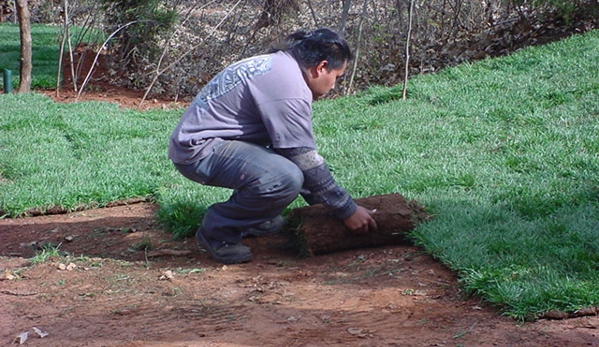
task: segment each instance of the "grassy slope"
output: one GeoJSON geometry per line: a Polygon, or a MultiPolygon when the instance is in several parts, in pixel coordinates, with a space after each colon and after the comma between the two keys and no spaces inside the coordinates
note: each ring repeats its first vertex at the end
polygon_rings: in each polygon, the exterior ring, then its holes
{"type": "MultiPolygon", "coordinates": [[[[586,305],[599,303],[599,274],[599,140],[599,34],[594,33],[565,42],[523,51],[509,57],[462,66],[412,81],[409,102],[392,102],[373,108],[365,108],[362,123],[354,125],[356,135],[352,150],[356,157],[369,152],[362,143],[368,143],[368,137],[360,134],[369,132],[378,137],[369,145],[382,148],[348,170],[359,177],[367,177],[360,189],[367,193],[395,190],[427,203],[435,215],[434,221],[419,227],[413,236],[417,242],[461,274],[463,284],[488,300],[504,307],[508,314],[520,318],[531,317],[550,309],[575,310],[586,305]],[[360,174],[355,171],[363,167],[371,171],[360,174]],[[398,140],[392,145],[389,137],[398,140]]],[[[371,102],[379,103],[397,96],[400,90],[381,90],[372,95],[371,102]]]]}

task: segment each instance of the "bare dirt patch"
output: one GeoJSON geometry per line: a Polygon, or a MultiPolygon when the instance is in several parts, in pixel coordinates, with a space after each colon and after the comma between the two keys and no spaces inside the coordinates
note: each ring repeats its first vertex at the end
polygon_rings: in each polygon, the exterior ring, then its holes
{"type": "Polygon", "coordinates": [[[299,259],[288,245],[288,239],[281,235],[245,240],[256,256],[251,263],[227,266],[213,262],[208,255],[197,248],[194,239],[174,240],[154,221],[156,206],[146,203],[56,215],[0,220],[0,308],[0,343],[10,345],[20,333],[29,332],[29,339],[23,344],[31,346],[345,346],[599,346],[597,315],[559,321],[545,320],[522,324],[501,316],[492,308],[475,298],[465,298],[459,288],[455,274],[416,247],[408,244],[346,251],[299,259]],[[70,254],[32,265],[31,259],[44,244],[60,245],[59,250],[70,254]],[[50,335],[40,339],[34,331],[34,326],[50,335]]]}
{"type": "Polygon", "coordinates": [[[146,90],[135,90],[119,86],[119,78],[113,76],[116,72],[109,67],[106,61],[106,53],[102,52],[98,53],[98,47],[84,44],[73,52],[73,62],[68,54],[63,55],[62,80],[61,85],[58,89],[44,90],[38,91],[58,101],[66,103],[78,101],[102,101],[115,103],[124,108],[144,110],[159,108],[164,109],[173,109],[185,107],[189,100],[179,99],[150,93],[145,99],[146,90]]]}

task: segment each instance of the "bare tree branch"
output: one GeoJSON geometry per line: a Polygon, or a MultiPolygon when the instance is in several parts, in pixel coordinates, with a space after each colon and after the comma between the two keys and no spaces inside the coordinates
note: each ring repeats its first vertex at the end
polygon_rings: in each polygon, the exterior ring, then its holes
{"type": "Polygon", "coordinates": [[[358,37],[357,41],[355,54],[351,77],[350,76],[350,81],[346,90],[345,94],[348,95],[351,91],[355,75],[357,68],[357,64],[359,59],[361,39],[362,33],[362,27],[364,18],[366,15],[368,0],[364,0],[362,13],[360,19],[358,27],[358,37]]]}
{"type": "Polygon", "coordinates": [[[407,95],[407,87],[409,76],[409,68],[410,52],[409,47],[410,49],[411,38],[412,26],[414,6],[415,0],[410,0],[409,9],[409,18],[408,31],[405,46],[405,60],[404,81],[402,93],[402,99],[405,100],[407,95]]]}
{"type": "MultiPolygon", "coordinates": [[[[59,59],[57,68],[56,83],[56,89],[55,94],[57,98],[59,95],[60,86],[61,82],[61,78],[63,59],[64,49],[66,37],[66,36],[63,32],[63,37],[62,37],[60,46],[59,55],[59,59]]],[[[65,13],[66,11],[67,6],[66,4],[67,0],[65,0],[65,13]]],[[[66,26],[66,18],[64,18],[65,24],[65,28],[66,26]]],[[[66,32],[66,27],[65,30],[66,32]]]]}
{"type": "MultiPolygon", "coordinates": [[[[140,107],[144,102],[149,94],[153,86],[157,79],[162,73],[160,70],[163,61],[170,48],[170,43],[177,32],[177,30],[173,31],[169,40],[166,40],[166,45],[162,52],[156,67],[155,71],[156,75],[146,90],[146,91],[140,102],[140,107]]],[[[184,20],[182,21],[181,26],[182,26],[188,21],[199,2],[195,2],[194,6],[189,9],[186,15],[184,20]]],[[[204,5],[199,8],[200,10],[206,7],[211,4],[216,2],[216,0],[212,0],[212,1],[204,5]]]]}
{"type": "Polygon", "coordinates": [[[230,15],[236,7],[240,4],[242,0],[238,0],[236,4],[230,10],[212,30],[206,38],[199,43],[189,49],[177,59],[170,64],[165,68],[161,70],[156,69],[156,74],[154,78],[150,84],[140,104],[140,108],[144,100],[145,100],[151,89],[159,77],[163,73],[171,68],[198,47],[203,44],[204,40],[206,39],[212,36],[216,30],[230,15]]]}
{"type": "Polygon", "coordinates": [[[85,86],[91,77],[94,68],[97,63],[97,61],[101,52],[106,46],[107,44],[117,33],[131,25],[141,22],[148,22],[148,20],[144,21],[134,21],[127,23],[116,30],[108,37],[100,47],[97,53],[85,79],[82,84],[81,88],[80,88],[75,101],[79,101],[78,100],[85,86]]]}
{"type": "Polygon", "coordinates": [[[64,22],[64,27],[63,36],[61,42],[59,59],[57,71],[56,92],[56,96],[59,95],[61,75],[62,72],[63,58],[65,43],[68,44],[70,61],[71,76],[73,87],[75,92],[77,92],[77,80],[74,68],[74,60],[72,47],[71,45],[69,27],[70,27],[69,10],[68,0],[64,0],[63,3],[64,14],[63,18],[64,22]]]}
{"type": "Polygon", "coordinates": [[[344,33],[349,11],[351,4],[351,0],[342,0],[343,6],[340,22],[339,26],[338,31],[343,34],[344,33]]]}
{"type": "Polygon", "coordinates": [[[319,27],[320,26],[319,23],[317,16],[312,5],[311,0],[307,0],[307,4],[310,10],[315,27],[319,27]]]}

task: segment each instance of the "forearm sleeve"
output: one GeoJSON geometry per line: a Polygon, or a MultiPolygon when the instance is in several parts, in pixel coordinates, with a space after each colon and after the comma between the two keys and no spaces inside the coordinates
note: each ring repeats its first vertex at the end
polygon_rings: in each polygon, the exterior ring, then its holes
{"type": "Polygon", "coordinates": [[[316,149],[307,147],[298,147],[300,148],[276,149],[277,153],[281,154],[296,164],[302,170],[304,177],[304,183],[303,188],[306,192],[301,195],[304,197],[309,204],[320,203],[330,208],[333,215],[342,220],[347,218],[355,212],[357,206],[350,195],[342,188],[337,184],[326,164],[323,158],[317,153],[316,149]]]}

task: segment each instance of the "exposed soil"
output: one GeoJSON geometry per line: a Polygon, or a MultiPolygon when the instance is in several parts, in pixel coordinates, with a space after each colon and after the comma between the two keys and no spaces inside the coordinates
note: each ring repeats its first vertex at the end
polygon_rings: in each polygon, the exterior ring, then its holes
{"type": "Polygon", "coordinates": [[[253,249],[255,260],[246,264],[222,266],[196,247],[194,239],[174,240],[154,221],[155,206],[149,203],[136,204],[65,214],[0,220],[0,308],[0,343],[11,345],[19,334],[29,332],[25,346],[329,346],[599,346],[598,316],[590,316],[564,320],[544,320],[522,324],[500,315],[492,308],[475,298],[465,298],[460,290],[455,274],[416,247],[408,244],[346,251],[300,259],[288,246],[284,235],[248,239],[244,242],[253,249]],[[34,265],[31,260],[43,244],[60,245],[59,250],[71,256],[58,256],[34,265]],[[50,335],[40,339],[33,326],[50,335]]]}
{"type": "Polygon", "coordinates": [[[117,72],[110,69],[105,61],[107,53],[103,52],[98,53],[98,47],[90,46],[81,43],[78,48],[73,51],[73,63],[67,53],[63,57],[62,80],[59,90],[43,90],[39,91],[59,102],[90,101],[103,101],[116,103],[125,108],[146,110],[156,108],[181,108],[186,106],[189,100],[179,100],[150,93],[145,99],[145,90],[134,90],[117,85],[118,77],[114,77],[117,72]]]}
{"type": "MultiPolygon", "coordinates": [[[[344,251],[305,258],[296,257],[283,235],[249,239],[245,241],[253,250],[255,260],[246,264],[222,266],[196,247],[194,239],[174,240],[155,221],[156,206],[148,202],[73,213],[0,220],[0,344],[11,345],[19,342],[16,336],[28,332],[28,339],[22,344],[30,346],[218,346],[259,347],[304,346],[599,346],[599,316],[520,323],[500,315],[498,311],[476,298],[465,297],[453,272],[415,246],[407,244],[344,251]],[[45,244],[60,245],[58,250],[68,253],[33,265],[32,259],[45,244]],[[49,335],[42,338],[34,331],[34,326],[49,335]]],[[[84,92],[78,100],[100,100],[119,103],[122,107],[138,107],[142,94],[99,83],[94,92],[84,92]]],[[[145,107],[181,107],[181,103],[164,100],[150,100],[145,107]]],[[[57,99],[62,102],[74,101],[76,94],[65,87],[57,99]]]]}

